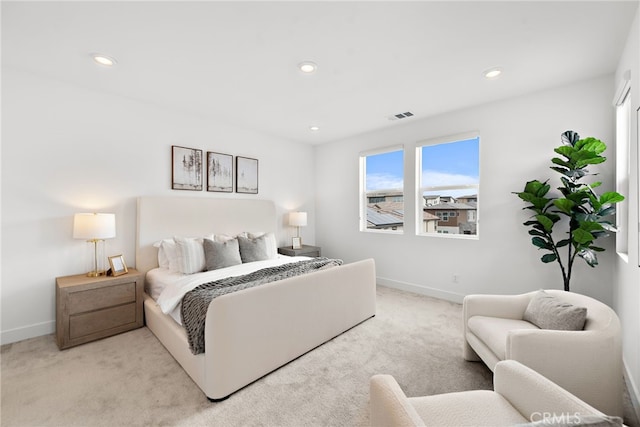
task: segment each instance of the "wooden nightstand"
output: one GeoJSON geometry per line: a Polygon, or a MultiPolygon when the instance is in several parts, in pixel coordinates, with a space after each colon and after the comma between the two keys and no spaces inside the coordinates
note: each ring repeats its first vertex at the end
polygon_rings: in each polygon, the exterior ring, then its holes
{"type": "Polygon", "coordinates": [[[298,249],[295,249],[291,246],[282,247],[278,248],[278,253],[289,256],[300,256],[317,257],[321,257],[321,248],[316,246],[306,245],[302,245],[302,248],[298,249]]]}
{"type": "Polygon", "coordinates": [[[128,273],[117,277],[104,276],[96,277],[88,277],[84,275],[78,275],[56,278],[56,337],[59,348],[63,349],[138,328],[143,326],[143,301],[144,283],[143,276],[136,269],[129,269],[128,273]]]}

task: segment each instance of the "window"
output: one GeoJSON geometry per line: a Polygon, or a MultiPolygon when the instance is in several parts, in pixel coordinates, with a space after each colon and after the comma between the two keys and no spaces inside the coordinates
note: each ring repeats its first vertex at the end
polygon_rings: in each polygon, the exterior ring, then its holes
{"type": "Polygon", "coordinates": [[[629,197],[630,153],[630,127],[631,123],[630,80],[624,78],[616,94],[614,101],[616,108],[616,191],[625,196],[626,199],[616,205],[616,251],[623,259],[628,260],[629,207],[628,201],[629,197]]]}
{"type": "Polygon", "coordinates": [[[433,235],[464,236],[468,238],[478,238],[479,157],[479,136],[474,133],[453,136],[419,142],[416,147],[417,181],[417,220],[416,229],[418,235],[433,235]]]}
{"type": "Polygon", "coordinates": [[[360,153],[360,231],[380,231],[394,233],[402,233],[404,226],[404,154],[402,146],[396,146],[379,150],[360,153]]]}

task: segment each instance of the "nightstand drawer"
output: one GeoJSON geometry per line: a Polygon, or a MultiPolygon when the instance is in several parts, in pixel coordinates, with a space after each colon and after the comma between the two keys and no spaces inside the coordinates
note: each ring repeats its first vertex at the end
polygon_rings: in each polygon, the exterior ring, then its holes
{"type": "Polygon", "coordinates": [[[121,284],[94,289],[85,290],[69,293],[68,299],[69,315],[90,311],[136,301],[136,293],[135,282],[121,284]]]}
{"type": "Polygon", "coordinates": [[[94,333],[107,331],[107,330],[130,324],[136,323],[136,302],[96,311],[74,315],[69,317],[69,338],[72,340],[94,333]]]}
{"type": "Polygon", "coordinates": [[[89,277],[85,275],[75,275],[56,278],[56,338],[59,349],[63,349],[93,341],[144,326],[143,306],[144,276],[134,269],[130,269],[127,274],[115,277],[109,276],[89,277]]]}

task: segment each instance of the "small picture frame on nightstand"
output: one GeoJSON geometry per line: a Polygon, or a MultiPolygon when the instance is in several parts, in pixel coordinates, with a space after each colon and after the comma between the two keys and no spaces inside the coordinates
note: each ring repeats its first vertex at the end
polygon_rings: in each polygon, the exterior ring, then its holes
{"type": "Polygon", "coordinates": [[[295,249],[301,249],[302,247],[302,242],[300,237],[293,237],[292,240],[292,248],[295,249]]]}
{"type": "Polygon", "coordinates": [[[128,271],[126,264],[124,260],[123,255],[112,256],[108,257],[109,262],[111,270],[111,276],[119,276],[127,273],[128,271]]]}

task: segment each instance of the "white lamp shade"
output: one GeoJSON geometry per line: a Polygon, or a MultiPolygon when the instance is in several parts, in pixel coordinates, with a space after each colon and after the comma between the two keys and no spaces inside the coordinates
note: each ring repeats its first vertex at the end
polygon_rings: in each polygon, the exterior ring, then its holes
{"type": "Polygon", "coordinates": [[[115,220],[115,214],[107,213],[79,213],[74,215],[74,220],[73,237],[77,239],[84,239],[88,240],[97,239],[106,239],[116,237],[115,220]]]}
{"type": "Polygon", "coordinates": [[[307,225],[307,213],[305,212],[291,212],[289,215],[289,225],[294,226],[298,226],[298,227],[307,225]]]}

